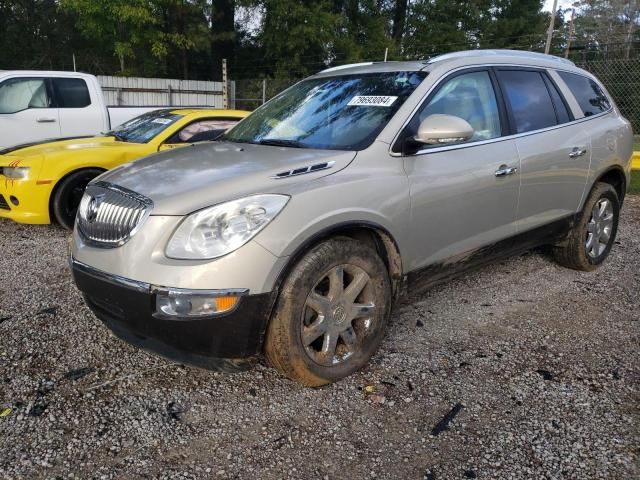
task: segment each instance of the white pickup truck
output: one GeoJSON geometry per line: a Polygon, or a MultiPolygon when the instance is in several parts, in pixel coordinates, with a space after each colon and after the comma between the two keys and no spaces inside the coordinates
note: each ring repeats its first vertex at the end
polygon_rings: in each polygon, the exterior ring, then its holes
{"type": "Polygon", "coordinates": [[[0,149],[11,146],[37,142],[48,139],[96,135],[111,129],[138,115],[162,107],[107,107],[102,92],[102,88],[94,75],[72,72],[38,71],[0,71],[0,149]]]}

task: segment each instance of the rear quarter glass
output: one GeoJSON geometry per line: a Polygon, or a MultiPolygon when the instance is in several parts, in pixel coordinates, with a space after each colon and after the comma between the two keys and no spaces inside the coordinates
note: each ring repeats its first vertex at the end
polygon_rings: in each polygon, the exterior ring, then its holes
{"type": "Polygon", "coordinates": [[[558,73],[565,83],[576,99],[585,117],[595,115],[606,111],[611,107],[611,103],[599,85],[593,80],[585,76],[568,72],[560,71],[558,73]]]}

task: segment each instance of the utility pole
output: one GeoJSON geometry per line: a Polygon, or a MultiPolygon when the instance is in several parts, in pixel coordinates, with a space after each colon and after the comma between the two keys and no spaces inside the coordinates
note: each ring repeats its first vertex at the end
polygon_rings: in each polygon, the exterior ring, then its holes
{"type": "Polygon", "coordinates": [[[575,33],[574,28],[574,22],[575,8],[573,8],[570,22],[569,33],[567,41],[567,44],[564,57],[568,59],[571,44],[572,38],[575,33]]]}
{"type": "Polygon", "coordinates": [[[545,47],[545,54],[549,54],[550,50],[554,27],[557,7],[558,0],[554,0],[553,6],[551,14],[549,29],[548,29],[546,42],[545,47]]]}
{"type": "Polygon", "coordinates": [[[227,60],[226,58],[222,60],[222,71],[223,93],[223,108],[228,110],[229,106],[229,100],[228,83],[227,60]]]}

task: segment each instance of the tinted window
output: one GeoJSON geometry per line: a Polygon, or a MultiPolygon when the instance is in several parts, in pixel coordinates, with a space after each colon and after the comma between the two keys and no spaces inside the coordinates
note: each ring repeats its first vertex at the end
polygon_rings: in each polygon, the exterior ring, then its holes
{"type": "Polygon", "coordinates": [[[224,135],[223,140],[237,142],[280,145],[303,148],[350,150],[360,150],[369,146],[404,102],[427,75],[423,72],[384,72],[378,73],[317,78],[302,81],[269,101],[224,135]]]}
{"type": "Polygon", "coordinates": [[[50,106],[50,100],[46,86],[45,79],[29,78],[18,78],[7,80],[0,85],[0,114],[6,114],[13,113],[32,108],[46,108],[50,106]]]}
{"type": "Polygon", "coordinates": [[[195,137],[198,138],[209,138],[205,135],[199,135],[212,130],[223,132],[236,125],[239,121],[239,119],[203,119],[194,122],[181,129],[178,133],[171,138],[168,143],[178,143],[190,141],[195,137]]]}
{"type": "Polygon", "coordinates": [[[510,106],[517,134],[552,126],[557,124],[555,110],[548,89],[540,72],[519,70],[502,70],[497,73],[510,106]]]}
{"type": "Polygon", "coordinates": [[[561,77],[567,85],[576,99],[585,116],[591,116],[608,110],[611,106],[608,99],[596,82],[589,78],[581,75],[564,72],[558,72],[561,77]]]}
{"type": "Polygon", "coordinates": [[[91,105],[90,95],[85,80],[74,78],[55,78],[53,81],[57,96],[60,109],[61,108],[81,108],[91,105]]]}
{"type": "Polygon", "coordinates": [[[557,118],[559,124],[566,123],[573,120],[565,103],[556,86],[547,78],[547,85],[549,89],[556,112],[557,118]]]}
{"type": "Polygon", "coordinates": [[[489,74],[485,71],[477,71],[469,73],[458,75],[444,83],[427,103],[422,106],[416,118],[412,120],[412,133],[415,134],[421,122],[429,116],[435,114],[443,114],[455,116],[465,120],[474,128],[474,135],[469,141],[485,140],[501,136],[501,127],[498,107],[495,94],[489,74]]]}

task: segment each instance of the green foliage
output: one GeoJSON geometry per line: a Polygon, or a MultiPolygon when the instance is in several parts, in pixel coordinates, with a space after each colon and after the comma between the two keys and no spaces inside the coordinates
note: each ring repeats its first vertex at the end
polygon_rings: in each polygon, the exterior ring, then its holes
{"type": "Polygon", "coordinates": [[[261,40],[265,53],[265,61],[273,66],[275,75],[293,71],[301,75],[307,74],[306,64],[321,64],[324,57],[331,52],[332,44],[341,23],[341,18],[332,9],[331,3],[327,0],[300,2],[292,2],[288,0],[264,0],[263,5],[264,11],[261,40]]]}
{"type": "MultiPolygon", "coordinates": [[[[543,0],[165,0],[0,0],[0,68],[47,68],[70,69],[75,54],[79,68],[93,73],[211,79],[220,79],[222,59],[228,59],[230,77],[236,78],[297,78],[331,65],[383,59],[386,51],[390,60],[420,58],[468,48],[514,48],[542,51],[550,14],[541,11],[543,0]]],[[[628,56],[639,44],[637,27],[640,20],[638,0],[581,0],[575,22],[577,32],[573,41],[576,60],[611,57],[610,44],[614,40],[620,44],[621,55],[628,56]]],[[[569,37],[566,9],[557,15],[552,53],[563,54],[569,37]]]]}
{"type": "Polygon", "coordinates": [[[629,189],[629,193],[634,194],[640,194],[640,170],[634,170],[631,174],[631,180],[629,189]]]}
{"type": "MultiPolygon", "coordinates": [[[[61,9],[77,15],[77,25],[85,37],[93,39],[111,48],[112,54],[118,58],[120,66],[120,73],[127,73],[126,64],[142,62],[150,70],[166,74],[169,69],[167,59],[173,52],[185,56],[187,52],[196,52],[208,49],[207,37],[209,33],[203,8],[207,2],[188,2],[184,0],[113,0],[105,1],[83,0],[60,0],[61,9]],[[156,62],[149,62],[149,54],[156,62]]],[[[183,62],[183,76],[187,78],[188,72],[186,62],[183,62]]]]}

